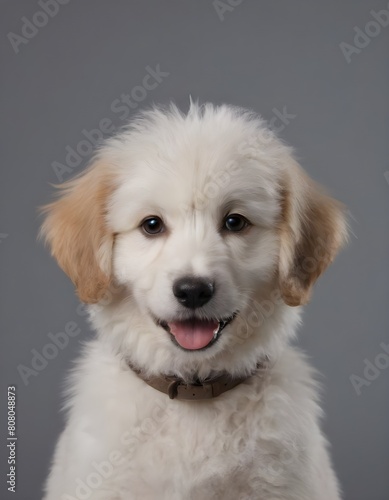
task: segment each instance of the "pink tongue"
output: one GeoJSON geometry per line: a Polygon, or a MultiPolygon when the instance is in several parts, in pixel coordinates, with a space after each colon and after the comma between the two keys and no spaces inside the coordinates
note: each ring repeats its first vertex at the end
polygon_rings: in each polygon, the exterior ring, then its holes
{"type": "Polygon", "coordinates": [[[193,350],[200,349],[208,345],[214,337],[214,333],[218,326],[218,321],[209,321],[193,320],[191,321],[181,321],[169,323],[168,324],[170,331],[180,346],[186,349],[193,350]]]}

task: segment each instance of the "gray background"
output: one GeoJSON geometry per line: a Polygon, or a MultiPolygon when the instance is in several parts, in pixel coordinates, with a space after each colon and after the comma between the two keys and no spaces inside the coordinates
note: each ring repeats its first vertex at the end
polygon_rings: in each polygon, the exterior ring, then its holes
{"type": "Polygon", "coordinates": [[[324,376],[325,429],[332,444],[335,465],[347,500],[387,500],[389,496],[389,369],[383,370],[358,397],[349,379],[352,374],[363,376],[365,358],[373,362],[382,349],[379,343],[388,341],[388,237],[387,224],[389,185],[384,175],[388,167],[389,68],[387,63],[389,27],[385,28],[348,63],[339,48],[341,42],[353,43],[355,25],[363,29],[372,18],[369,10],[387,8],[387,3],[379,1],[265,1],[245,0],[220,19],[211,1],[185,1],[71,0],[15,54],[6,34],[21,33],[22,15],[30,19],[40,8],[35,0],[1,1],[2,130],[0,247],[1,277],[1,433],[5,428],[7,384],[18,386],[18,494],[7,494],[5,482],[5,441],[2,437],[0,497],[33,500],[41,498],[41,487],[63,420],[59,412],[64,375],[78,352],[80,341],[92,336],[81,315],[77,313],[77,302],[71,284],[36,239],[39,223],[36,207],[48,201],[57,179],[52,167],[53,160],[64,163],[66,146],[76,147],[83,138],[81,130],[96,128],[101,118],[110,118],[116,127],[124,123],[110,108],[112,102],[141,83],[147,65],[170,73],[155,90],[149,91],[141,106],[173,99],[186,110],[190,95],[203,101],[226,102],[251,108],[270,120],[275,109],[296,115],[279,134],[295,147],[304,167],[350,208],[353,234],[349,245],[318,284],[311,304],[307,307],[299,341],[324,376]],[[19,364],[31,366],[32,348],[41,352],[48,340],[48,333],[61,332],[68,321],[76,321],[83,331],[26,386],[16,371],[19,364]]]}

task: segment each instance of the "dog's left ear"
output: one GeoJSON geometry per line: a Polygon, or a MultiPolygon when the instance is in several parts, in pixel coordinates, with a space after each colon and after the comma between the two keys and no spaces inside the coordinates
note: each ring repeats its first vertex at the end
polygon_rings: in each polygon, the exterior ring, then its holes
{"type": "Polygon", "coordinates": [[[41,230],[41,235],[51,248],[51,252],[60,266],[73,282],[80,300],[87,303],[96,303],[102,298],[110,283],[113,234],[107,229],[106,214],[108,197],[112,190],[108,179],[106,166],[98,162],[91,165],[87,171],[80,176],[60,186],[61,194],[58,200],[46,206],[42,210],[46,217],[41,230]]]}
{"type": "Polygon", "coordinates": [[[282,183],[282,209],[280,231],[279,284],[282,297],[285,303],[291,306],[296,306],[305,304],[309,301],[313,284],[333,260],[338,251],[347,239],[347,226],[344,207],[338,202],[323,192],[305,173],[297,163],[292,162],[285,171],[282,183]]]}

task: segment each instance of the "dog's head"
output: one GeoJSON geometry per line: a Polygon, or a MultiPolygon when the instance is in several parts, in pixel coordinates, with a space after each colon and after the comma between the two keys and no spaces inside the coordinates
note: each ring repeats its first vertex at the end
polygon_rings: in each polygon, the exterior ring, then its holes
{"type": "Polygon", "coordinates": [[[290,308],[308,302],[314,282],[334,258],[346,235],[346,226],[342,207],[318,188],[306,175],[293,159],[290,149],[284,145],[252,114],[226,106],[218,107],[193,105],[185,117],[173,105],[169,110],[155,109],[142,114],[126,129],[105,143],[87,171],[63,187],[62,197],[45,208],[47,216],[43,226],[43,233],[60,265],[74,282],[81,300],[88,303],[100,303],[97,326],[119,331],[121,349],[131,351],[137,362],[144,365],[159,363],[161,368],[185,372],[185,367],[218,366],[218,360],[239,357],[243,351],[254,359],[263,345],[286,335],[287,325],[283,320],[287,313],[290,322],[295,318],[290,308]]]}

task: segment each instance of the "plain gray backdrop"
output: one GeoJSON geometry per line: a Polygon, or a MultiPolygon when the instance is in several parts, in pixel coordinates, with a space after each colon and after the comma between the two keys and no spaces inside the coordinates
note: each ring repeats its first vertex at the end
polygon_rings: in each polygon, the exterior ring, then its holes
{"type": "MultiPolygon", "coordinates": [[[[58,177],[52,165],[66,164],[67,147],[88,152],[82,131],[96,129],[105,117],[116,127],[122,126],[126,111],[116,109],[122,94],[129,94],[138,108],[172,100],[186,110],[190,97],[251,108],[269,120],[284,112],[288,113],[280,136],[295,147],[297,154],[306,170],[349,207],[352,232],[350,243],[315,288],[314,296],[304,315],[299,341],[323,376],[325,418],[323,424],[332,445],[333,460],[347,500],[389,500],[389,369],[385,369],[382,342],[388,343],[388,264],[389,150],[388,131],[389,77],[388,54],[389,28],[377,25],[371,12],[389,8],[387,2],[377,1],[228,0],[223,1],[153,0],[69,0],[46,18],[36,0],[1,1],[2,98],[0,227],[1,297],[1,499],[39,500],[56,440],[62,427],[61,394],[64,378],[83,341],[92,335],[79,309],[72,285],[36,238],[39,224],[36,208],[49,200],[58,177]],[[6,385],[17,385],[17,494],[8,493],[6,482],[6,385]],[[62,332],[69,321],[77,322],[82,332],[24,384],[19,372],[21,365],[31,368],[35,350],[40,353],[50,341],[48,334],[62,332]],[[157,69],[167,74],[152,91],[139,89],[148,68],[157,69]],[[374,364],[376,359],[381,368],[363,373],[367,360],[374,364]],[[41,27],[22,27],[31,20],[41,27]],[[351,379],[362,384],[358,392],[351,379]]],[[[63,181],[80,171],[87,161],[87,153],[81,164],[64,173],[63,181]]],[[[283,122],[272,120],[279,129],[283,122]]]]}

